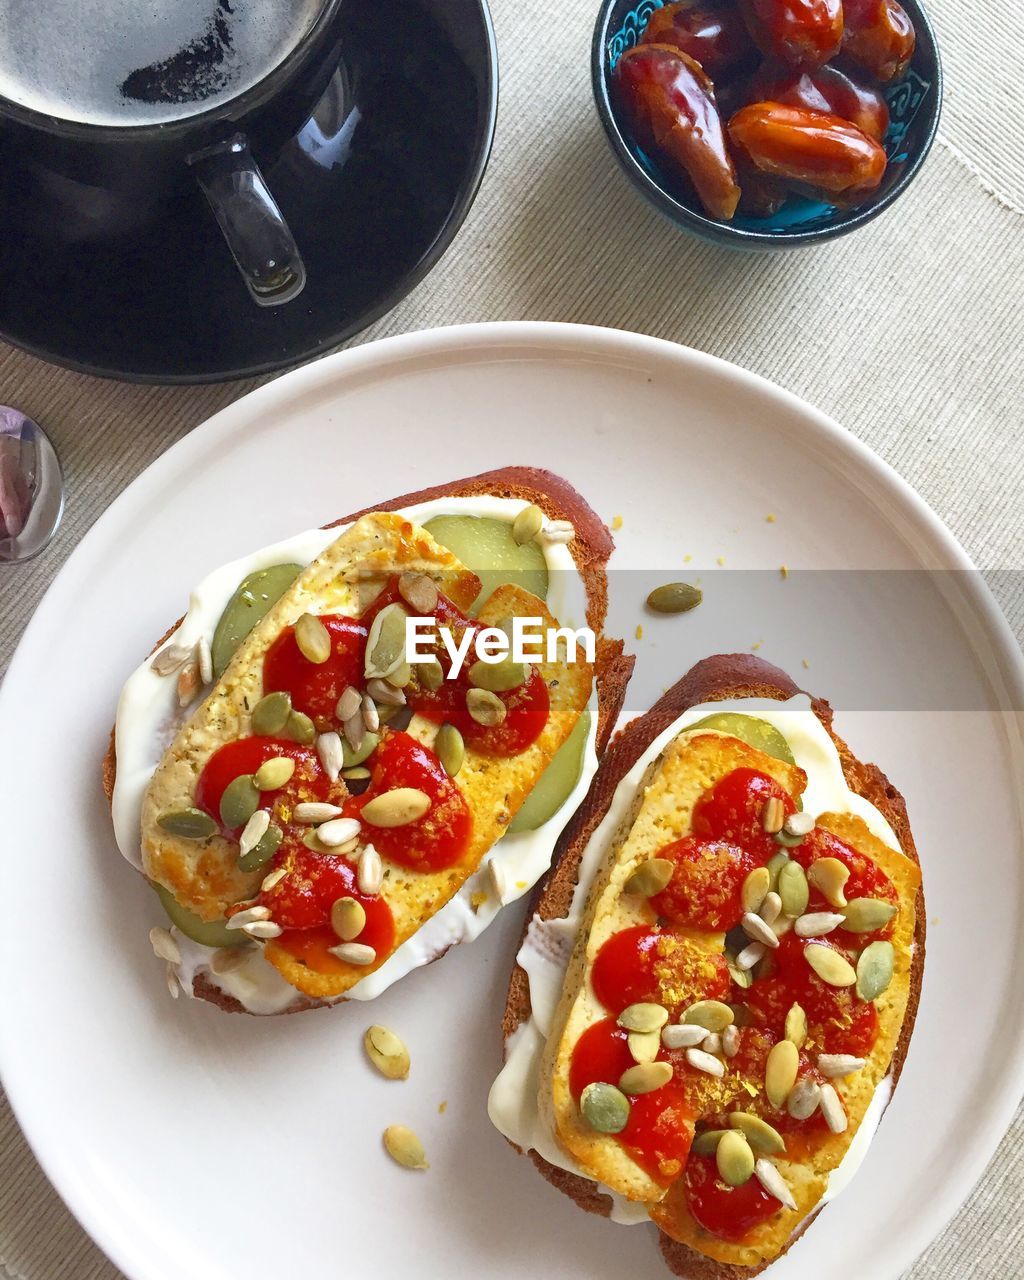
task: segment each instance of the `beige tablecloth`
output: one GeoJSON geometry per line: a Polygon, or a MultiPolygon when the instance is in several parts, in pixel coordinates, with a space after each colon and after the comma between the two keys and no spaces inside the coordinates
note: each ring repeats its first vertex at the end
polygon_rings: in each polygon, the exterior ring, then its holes
{"type": "MultiPolygon", "coordinates": [[[[446,258],[406,301],[360,339],[445,324],[492,319],[556,319],[640,330],[710,351],[778,381],[835,416],[894,466],[930,502],[984,570],[1017,570],[992,579],[1019,638],[1024,635],[1024,457],[1020,421],[1021,292],[1024,287],[1024,101],[1020,92],[1024,27],[1018,0],[930,0],[945,57],[948,91],[941,139],[911,193],[891,212],[853,237],[818,249],[754,258],[708,247],[675,233],[641,203],[613,163],[591,105],[587,63],[595,0],[493,0],[502,69],[501,114],[493,158],[476,206],[446,258]]],[[[183,389],[130,387],[63,372],[0,345],[0,403],[15,404],[47,426],[61,454],[68,481],[68,508],[62,529],[49,551],[29,568],[0,568],[0,670],[5,666],[26,620],[60,564],[109,501],[168,445],[252,384],[183,389]]],[[[116,1280],[117,1272],[98,1252],[52,1193],[6,1107],[0,1114],[0,1264],[15,1280],[116,1280]]],[[[916,1280],[1005,1280],[1024,1275],[1024,1120],[1020,1115],[988,1171],[953,1223],[909,1273],[916,1280]]]]}

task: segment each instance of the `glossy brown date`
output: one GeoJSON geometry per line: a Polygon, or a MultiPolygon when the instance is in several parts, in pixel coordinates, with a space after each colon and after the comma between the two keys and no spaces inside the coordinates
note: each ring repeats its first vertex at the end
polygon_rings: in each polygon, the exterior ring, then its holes
{"type": "Polygon", "coordinates": [[[863,85],[833,66],[829,65],[804,72],[766,62],[751,82],[747,102],[768,101],[834,114],[854,124],[870,137],[881,143],[889,125],[889,111],[882,93],[873,86],[863,85]]]}
{"type": "Polygon", "coordinates": [[[889,82],[900,77],[909,65],[916,43],[916,34],[911,20],[897,0],[845,0],[845,32],[843,42],[843,52],[876,79],[883,82],[889,82]]]}
{"type": "Polygon", "coordinates": [[[808,68],[822,65],[837,54],[842,42],[844,26],[843,0],[741,0],[741,9],[751,34],[758,45],[767,55],[795,67],[808,68]]]}
{"type": "Polygon", "coordinates": [[[729,73],[756,58],[756,49],[737,8],[726,0],[679,0],[654,11],[642,38],[644,43],[658,43],[674,47],[698,62],[709,76],[714,77],[729,73]]]}
{"type": "Polygon", "coordinates": [[[878,188],[885,171],[887,157],[881,146],[855,126],[837,116],[774,102],[760,102],[743,108],[729,121],[728,134],[737,151],[759,174],[797,185],[828,199],[841,199],[843,203],[854,204],[878,188]]]}
{"type": "Polygon", "coordinates": [[[638,142],[658,157],[677,166],[691,181],[703,206],[712,216],[727,220],[733,218],[740,196],[735,170],[728,151],[723,124],[718,111],[711,80],[695,60],[674,47],[642,43],[621,56],[615,68],[616,92],[638,142]]]}

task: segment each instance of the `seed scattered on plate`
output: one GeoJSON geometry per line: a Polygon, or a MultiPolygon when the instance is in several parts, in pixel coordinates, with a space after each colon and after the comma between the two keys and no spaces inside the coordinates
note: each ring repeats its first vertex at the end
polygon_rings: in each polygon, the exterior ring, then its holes
{"type": "Polygon", "coordinates": [[[700,588],[684,582],[674,582],[662,585],[651,591],[645,600],[648,608],[655,612],[663,614],[677,614],[689,611],[695,608],[702,602],[703,594],[700,588]]]}
{"type": "Polygon", "coordinates": [[[371,1064],[386,1078],[392,1080],[403,1080],[408,1077],[410,1069],[410,1057],[407,1047],[398,1035],[386,1027],[376,1024],[369,1027],[364,1036],[364,1049],[371,1064]]]}
{"type": "Polygon", "coordinates": [[[425,1170],[429,1168],[422,1143],[412,1130],[403,1125],[391,1125],[383,1132],[383,1141],[385,1149],[391,1158],[402,1167],[412,1170],[425,1170]]]}

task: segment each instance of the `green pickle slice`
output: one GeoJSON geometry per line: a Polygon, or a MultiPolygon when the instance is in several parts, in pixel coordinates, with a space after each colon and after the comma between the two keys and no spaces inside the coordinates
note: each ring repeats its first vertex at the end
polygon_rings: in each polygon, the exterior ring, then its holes
{"type": "Polygon", "coordinates": [[[542,599],[546,598],[548,587],[548,573],[542,548],[534,541],[520,546],[513,540],[511,523],[499,519],[471,516],[437,516],[425,523],[424,528],[443,546],[480,577],[482,585],[475,604],[482,604],[498,586],[506,584],[518,585],[542,599]]]}
{"type": "Polygon", "coordinates": [[[723,712],[713,714],[689,726],[687,730],[709,729],[732,735],[770,756],[795,766],[795,760],[787,740],[775,726],[762,719],[740,713],[723,712]]]}
{"type": "Polygon", "coordinates": [[[155,890],[167,915],[181,933],[204,946],[215,948],[242,946],[250,940],[239,930],[228,930],[225,921],[206,922],[180,904],[171,892],[158,883],[150,882],[155,890]]]}
{"type": "Polygon", "coordinates": [[[559,811],[579,781],[583,771],[584,755],[591,723],[590,709],[585,707],[574,728],[558,750],[507,828],[509,834],[538,829],[559,811]]]}
{"type": "Polygon", "coordinates": [[[249,574],[240,584],[226,606],[217,625],[211,645],[214,674],[218,677],[222,674],[239,645],[282,595],[302,570],[302,566],[294,564],[282,564],[268,567],[249,574]]]}

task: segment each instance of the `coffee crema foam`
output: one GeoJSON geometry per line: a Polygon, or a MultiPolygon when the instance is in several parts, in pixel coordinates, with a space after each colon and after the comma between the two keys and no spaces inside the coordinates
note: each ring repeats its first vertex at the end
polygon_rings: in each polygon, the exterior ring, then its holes
{"type": "Polygon", "coordinates": [[[26,108],[67,120],[109,126],[139,126],[184,119],[236,97],[260,81],[297,47],[323,8],[324,0],[43,0],[0,0],[0,95],[26,108]]]}

